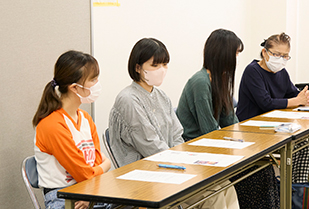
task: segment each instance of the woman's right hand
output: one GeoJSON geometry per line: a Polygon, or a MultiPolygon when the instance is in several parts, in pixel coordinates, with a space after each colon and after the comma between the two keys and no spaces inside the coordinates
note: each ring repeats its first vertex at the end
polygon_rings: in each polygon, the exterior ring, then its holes
{"type": "Polygon", "coordinates": [[[301,92],[300,92],[296,98],[298,98],[299,102],[299,105],[307,105],[305,106],[309,105],[309,93],[307,84],[301,92]]]}
{"type": "Polygon", "coordinates": [[[289,108],[290,107],[296,107],[300,105],[304,105],[308,106],[309,104],[309,95],[308,86],[305,86],[303,90],[297,95],[298,96],[290,99],[288,99],[288,103],[287,107],[289,108]]]}
{"type": "Polygon", "coordinates": [[[87,209],[89,205],[89,202],[85,201],[78,201],[74,203],[76,204],[75,205],[74,209],[87,209]]]}
{"type": "Polygon", "coordinates": [[[103,160],[102,164],[99,165],[103,170],[104,173],[108,171],[111,167],[111,163],[109,159],[101,152],[102,158],[102,162],[103,160]]]}

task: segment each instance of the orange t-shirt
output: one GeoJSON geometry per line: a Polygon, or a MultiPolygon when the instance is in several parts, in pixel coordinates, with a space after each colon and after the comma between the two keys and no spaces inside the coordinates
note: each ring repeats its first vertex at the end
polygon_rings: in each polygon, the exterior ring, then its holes
{"type": "Polygon", "coordinates": [[[37,162],[37,168],[39,176],[39,187],[54,188],[65,187],[84,180],[94,177],[103,173],[103,169],[99,166],[102,162],[102,158],[100,150],[100,144],[95,125],[90,115],[86,112],[78,108],[78,124],[66,113],[64,109],[60,109],[53,112],[48,116],[40,121],[36,128],[36,133],[34,141],[35,145],[35,155],[37,162]]]}

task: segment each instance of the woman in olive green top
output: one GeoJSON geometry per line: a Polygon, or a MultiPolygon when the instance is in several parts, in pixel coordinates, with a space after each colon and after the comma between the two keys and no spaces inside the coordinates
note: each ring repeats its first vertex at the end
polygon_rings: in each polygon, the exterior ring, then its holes
{"type": "MultiPolygon", "coordinates": [[[[244,49],[243,45],[241,41],[233,32],[221,29],[213,32],[207,40],[204,49],[204,61],[203,68],[189,79],[182,93],[177,110],[177,115],[184,129],[183,138],[187,141],[191,139],[202,135],[212,131],[238,122],[233,109],[232,100],[234,84],[234,79],[237,55],[244,49]]],[[[240,208],[261,209],[275,209],[279,208],[279,196],[272,164],[258,172],[236,184],[235,186],[237,193],[240,208]]],[[[247,171],[241,173],[237,176],[232,178],[231,181],[235,180],[245,175],[247,171]]],[[[256,169],[258,166],[252,168],[252,170],[256,169]]]]}
{"type": "Polygon", "coordinates": [[[204,51],[204,59],[203,68],[197,72],[190,78],[185,86],[178,104],[177,115],[184,129],[183,138],[187,141],[217,129],[239,122],[234,112],[232,95],[233,95],[235,70],[238,53],[242,51],[244,47],[242,41],[231,31],[219,29],[212,32],[205,44],[204,51]]]}

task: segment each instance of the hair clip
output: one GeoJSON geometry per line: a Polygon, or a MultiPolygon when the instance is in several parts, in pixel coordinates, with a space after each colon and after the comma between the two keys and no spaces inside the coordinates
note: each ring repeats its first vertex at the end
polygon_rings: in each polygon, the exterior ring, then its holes
{"type": "Polygon", "coordinates": [[[52,87],[55,88],[57,85],[58,87],[58,84],[54,78],[51,82],[52,87]]]}
{"type": "Polygon", "coordinates": [[[267,41],[267,39],[264,39],[264,43],[263,41],[260,45],[263,47],[265,47],[265,45],[267,41]]]}

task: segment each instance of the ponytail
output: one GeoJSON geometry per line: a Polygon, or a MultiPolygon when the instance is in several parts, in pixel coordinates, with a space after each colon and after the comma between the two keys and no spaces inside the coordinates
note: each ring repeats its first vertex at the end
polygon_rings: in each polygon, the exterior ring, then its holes
{"type": "Polygon", "coordinates": [[[58,92],[57,94],[58,88],[58,87],[54,79],[52,81],[47,84],[43,92],[43,94],[39,105],[36,113],[33,118],[32,123],[34,127],[38,125],[38,124],[42,119],[46,117],[54,111],[59,109],[62,107],[62,103],[59,96],[60,96],[58,92]]]}
{"type": "Polygon", "coordinates": [[[33,118],[32,122],[34,127],[38,125],[41,120],[46,117],[54,111],[59,109],[62,107],[61,96],[68,93],[68,88],[72,83],[85,82],[87,78],[93,78],[99,75],[99,69],[98,64],[95,58],[88,54],[83,53],[78,51],[71,50],[64,53],[60,56],[55,64],[54,69],[54,79],[46,85],[39,105],[36,113],[33,118]]]}

